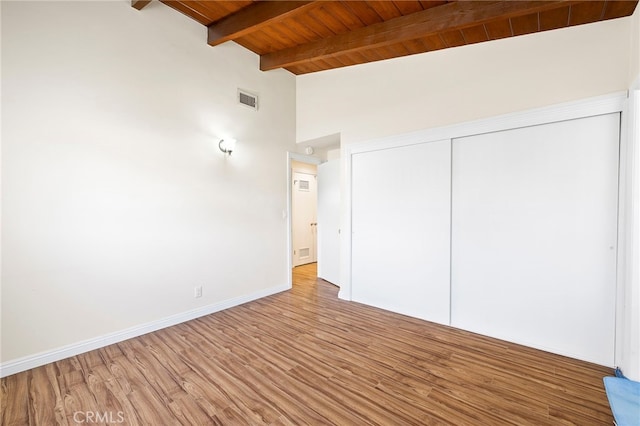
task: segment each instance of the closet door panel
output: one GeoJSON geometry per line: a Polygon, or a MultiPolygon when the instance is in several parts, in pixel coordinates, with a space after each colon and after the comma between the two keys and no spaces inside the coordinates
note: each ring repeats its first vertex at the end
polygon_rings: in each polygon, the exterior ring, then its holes
{"type": "Polygon", "coordinates": [[[609,366],[614,364],[618,155],[619,145],[619,113],[462,138],[453,140],[452,201],[452,326],[609,366]]]}
{"type": "Polygon", "coordinates": [[[444,324],[449,324],[450,266],[450,161],[451,146],[449,140],[355,154],[352,157],[352,300],[400,313],[444,324]]]}

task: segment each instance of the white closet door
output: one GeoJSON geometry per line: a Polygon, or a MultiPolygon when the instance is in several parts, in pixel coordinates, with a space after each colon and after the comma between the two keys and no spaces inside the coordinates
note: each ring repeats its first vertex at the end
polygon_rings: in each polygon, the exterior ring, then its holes
{"type": "Polygon", "coordinates": [[[352,155],[352,300],[404,314],[444,324],[449,323],[450,219],[450,162],[451,146],[449,140],[356,154],[352,155]]]}
{"type": "Polygon", "coordinates": [[[614,364],[614,329],[615,325],[617,193],[619,136],[619,113],[456,139],[453,143],[452,206],[452,326],[609,366],[614,364]]]}

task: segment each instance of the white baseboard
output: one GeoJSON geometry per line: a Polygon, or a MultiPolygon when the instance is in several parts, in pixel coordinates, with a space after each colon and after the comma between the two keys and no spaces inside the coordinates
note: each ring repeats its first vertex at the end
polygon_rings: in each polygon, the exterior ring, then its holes
{"type": "Polygon", "coordinates": [[[290,289],[289,285],[286,284],[269,288],[251,294],[230,299],[188,311],[144,324],[90,339],[51,350],[28,356],[0,364],[0,377],[4,377],[77,355],[155,331],[220,311],[271,295],[290,289]]]}

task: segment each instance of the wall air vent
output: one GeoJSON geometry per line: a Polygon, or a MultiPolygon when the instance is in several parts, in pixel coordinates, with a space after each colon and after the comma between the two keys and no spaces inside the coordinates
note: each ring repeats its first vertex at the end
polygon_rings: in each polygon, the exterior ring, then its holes
{"type": "Polygon", "coordinates": [[[255,110],[258,110],[258,96],[256,95],[241,89],[238,89],[238,100],[240,104],[247,106],[255,110]]]}

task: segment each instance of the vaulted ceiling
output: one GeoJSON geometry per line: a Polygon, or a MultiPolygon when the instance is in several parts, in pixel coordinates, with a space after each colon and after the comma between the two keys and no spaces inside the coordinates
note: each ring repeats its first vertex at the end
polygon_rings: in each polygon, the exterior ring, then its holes
{"type": "MultiPolygon", "coordinates": [[[[318,1],[184,0],[160,0],[165,4],[208,27],[208,43],[212,46],[231,40],[260,55],[260,69],[265,70],[284,68],[295,74],[302,74],[487,41],[628,16],[633,13],[639,0],[528,1],[524,0],[496,1],[485,0],[477,1],[368,0],[344,1],[322,0],[318,1]]],[[[141,9],[151,0],[132,0],[132,7],[141,9]]]]}

